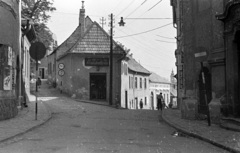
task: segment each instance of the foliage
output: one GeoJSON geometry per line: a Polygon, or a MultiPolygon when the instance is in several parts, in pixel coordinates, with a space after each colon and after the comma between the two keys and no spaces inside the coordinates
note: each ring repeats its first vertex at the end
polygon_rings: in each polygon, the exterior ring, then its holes
{"type": "Polygon", "coordinates": [[[130,49],[126,48],[122,43],[118,42],[116,42],[119,46],[123,48],[126,52],[128,55],[130,53],[130,49]]]}
{"type": "Polygon", "coordinates": [[[22,12],[22,18],[28,19],[28,25],[29,23],[29,22],[33,22],[37,38],[37,41],[40,41],[44,43],[47,48],[48,48],[53,40],[51,31],[49,29],[46,25],[51,16],[50,17],[49,13],[55,11],[56,9],[57,8],[53,7],[53,0],[22,0],[22,9],[21,14],[22,12]]]}

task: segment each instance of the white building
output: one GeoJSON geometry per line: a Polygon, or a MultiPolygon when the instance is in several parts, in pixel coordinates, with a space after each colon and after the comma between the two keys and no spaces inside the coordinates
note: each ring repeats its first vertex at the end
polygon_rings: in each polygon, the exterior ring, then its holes
{"type": "Polygon", "coordinates": [[[137,61],[130,56],[127,56],[122,62],[122,66],[121,85],[121,107],[129,109],[140,109],[140,102],[142,99],[143,103],[143,109],[151,109],[151,104],[149,98],[149,76],[151,73],[137,62],[137,61]]]}
{"type": "Polygon", "coordinates": [[[153,72],[152,73],[150,76],[149,81],[150,88],[149,86],[150,92],[151,105],[152,103],[151,109],[156,110],[157,108],[157,95],[161,93],[162,93],[164,100],[166,106],[168,106],[170,102],[170,98],[171,94],[170,93],[170,89],[171,83],[166,79],[160,76],[153,72]]]}

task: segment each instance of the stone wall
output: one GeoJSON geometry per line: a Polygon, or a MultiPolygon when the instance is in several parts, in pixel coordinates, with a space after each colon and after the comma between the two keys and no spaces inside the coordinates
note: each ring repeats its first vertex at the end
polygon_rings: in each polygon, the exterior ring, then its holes
{"type": "Polygon", "coordinates": [[[0,120],[3,120],[12,118],[16,116],[18,112],[17,105],[17,101],[14,99],[0,99],[0,120]]]}

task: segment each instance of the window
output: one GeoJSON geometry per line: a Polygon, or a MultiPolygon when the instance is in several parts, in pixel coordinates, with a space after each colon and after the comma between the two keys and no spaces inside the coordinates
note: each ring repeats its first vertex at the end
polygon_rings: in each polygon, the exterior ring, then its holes
{"type": "Polygon", "coordinates": [[[142,78],[140,78],[140,88],[142,88],[142,78]]]}
{"type": "Polygon", "coordinates": [[[129,89],[131,89],[131,77],[129,75],[129,89]]]}
{"type": "Polygon", "coordinates": [[[144,88],[147,89],[147,80],[148,79],[144,78],[144,88]]]}
{"type": "Polygon", "coordinates": [[[133,90],[134,87],[134,77],[131,77],[131,86],[133,90]]]}
{"type": "Polygon", "coordinates": [[[147,105],[147,97],[145,97],[145,105],[147,105]]]}
{"type": "Polygon", "coordinates": [[[137,80],[138,80],[136,76],[135,78],[135,88],[137,88],[137,80]]]}

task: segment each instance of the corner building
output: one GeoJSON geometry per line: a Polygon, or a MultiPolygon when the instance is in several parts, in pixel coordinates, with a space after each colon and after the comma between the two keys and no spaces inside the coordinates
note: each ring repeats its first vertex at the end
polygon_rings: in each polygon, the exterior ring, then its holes
{"type": "Polygon", "coordinates": [[[182,111],[182,118],[196,119],[206,112],[206,101],[209,106],[212,119],[217,120],[222,116],[229,116],[240,117],[240,34],[240,0],[170,0],[173,10],[173,23],[177,30],[177,48],[175,53],[176,59],[178,85],[178,102],[182,111]],[[201,75],[204,74],[204,79],[201,75]],[[205,95],[207,96],[205,101],[205,95]]]}
{"type": "Polygon", "coordinates": [[[18,90],[17,91],[16,82],[16,75],[18,71],[18,67],[17,60],[19,52],[20,47],[19,34],[20,30],[19,17],[19,2],[17,1],[1,0],[0,3],[0,59],[0,113],[0,120],[8,119],[13,117],[17,115],[18,110],[17,109],[17,98],[16,94],[18,90]]]}

